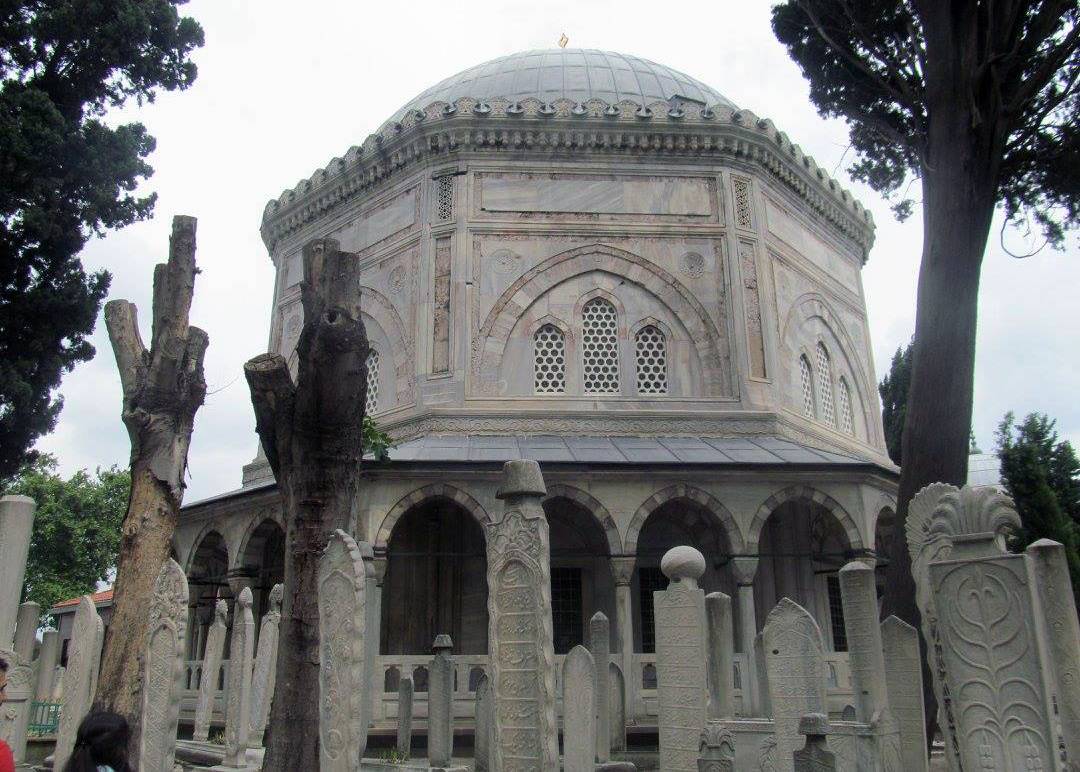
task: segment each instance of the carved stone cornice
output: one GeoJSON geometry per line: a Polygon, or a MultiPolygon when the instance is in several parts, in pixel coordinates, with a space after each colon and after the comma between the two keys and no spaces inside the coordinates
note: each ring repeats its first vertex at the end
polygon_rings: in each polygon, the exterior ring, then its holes
{"type": "Polygon", "coordinates": [[[424,162],[470,155],[486,158],[510,152],[516,160],[533,154],[539,160],[641,156],[721,163],[734,159],[757,168],[792,192],[835,229],[861,249],[864,261],[874,239],[874,223],[871,214],[769,120],[759,118],[750,111],[719,106],[706,108],[691,104],[671,109],[665,101],[646,106],[627,101],[612,105],[596,100],[576,104],[566,99],[544,104],[534,98],[514,103],[498,99],[485,102],[464,98],[450,104],[438,102],[407,114],[401,122],[388,122],[362,143],[266,205],[261,233],[268,249],[305,226],[424,162]]]}

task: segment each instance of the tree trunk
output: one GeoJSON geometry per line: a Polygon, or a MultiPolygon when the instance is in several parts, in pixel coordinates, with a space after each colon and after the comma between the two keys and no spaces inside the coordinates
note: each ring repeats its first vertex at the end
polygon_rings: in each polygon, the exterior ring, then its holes
{"type": "Polygon", "coordinates": [[[305,319],[298,346],[298,379],[294,386],[284,358],[274,353],[256,357],[245,364],[260,440],[282,493],[286,525],[286,556],[276,686],[267,733],[263,770],[319,769],[319,658],[318,563],[334,529],[349,529],[360,479],[368,345],[359,310],[359,261],[355,255],[339,252],[337,242],[327,239],[309,243],[304,249],[304,282],[300,290],[305,319]]]}
{"type": "Polygon", "coordinates": [[[168,263],[155,266],[151,350],[144,348],[138,328],[136,307],[124,300],[109,301],[105,309],[106,324],[120,373],[123,392],[123,417],[131,443],[131,494],[123,524],[111,618],[104,644],[94,707],[122,713],[133,726],[131,763],[137,768],[138,732],[149,607],[154,581],[169,551],[183,494],[183,479],[195,415],[204,400],[206,389],[203,361],[208,340],[205,332],[187,324],[195,276],[195,218],[177,216],[173,221],[168,263]]]}

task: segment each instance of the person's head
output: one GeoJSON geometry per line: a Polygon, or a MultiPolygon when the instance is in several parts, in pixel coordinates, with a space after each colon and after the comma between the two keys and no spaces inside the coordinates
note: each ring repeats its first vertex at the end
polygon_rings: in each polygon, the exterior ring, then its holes
{"type": "Polygon", "coordinates": [[[7,673],[8,667],[8,662],[0,657],[0,704],[2,704],[6,698],[7,673]]]}
{"type": "Polygon", "coordinates": [[[98,766],[106,765],[119,772],[128,772],[127,749],[131,734],[129,724],[124,717],[110,711],[96,711],[86,716],[79,725],[73,752],[62,772],[96,772],[98,766]]]}

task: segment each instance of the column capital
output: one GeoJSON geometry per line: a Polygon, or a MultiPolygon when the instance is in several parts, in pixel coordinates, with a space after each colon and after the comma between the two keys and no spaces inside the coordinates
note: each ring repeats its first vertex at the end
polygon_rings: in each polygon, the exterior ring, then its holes
{"type": "Polygon", "coordinates": [[[385,578],[386,573],[388,566],[388,557],[376,555],[373,561],[373,565],[375,573],[376,584],[381,587],[385,578]]]}
{"type": "Polygon", "coordinates": [[[250,589],[254,587],[255,581],[255,577],[245,576],[228,576],[227,582],[233,594],[233,597],[230,602],[234,602],[245,588],[250,589]]]}
{"type": "Polygon", "coordinates": [[[631,583],[632,576],[636,563],[636,557],[632,556],[613,556],[610,559],[613,576],[616,585],[627,586],[631,583]]]}
{"type": "Polygon", "coordinates": [[[742,586],[752,585],[754,581],[759,562],[759,557],[740,556],[732,558],[732,571],[737,585],[742,586]]]}

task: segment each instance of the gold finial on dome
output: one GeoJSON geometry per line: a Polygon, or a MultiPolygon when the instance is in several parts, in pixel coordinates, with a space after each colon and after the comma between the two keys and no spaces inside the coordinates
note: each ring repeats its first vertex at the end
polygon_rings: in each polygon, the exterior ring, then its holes
{"type": "Polygon", "coordinates": [[[565,32],[562,32],[558,44],[560,48],[564,48],[568,45],[569,39],[565,32]]]}

